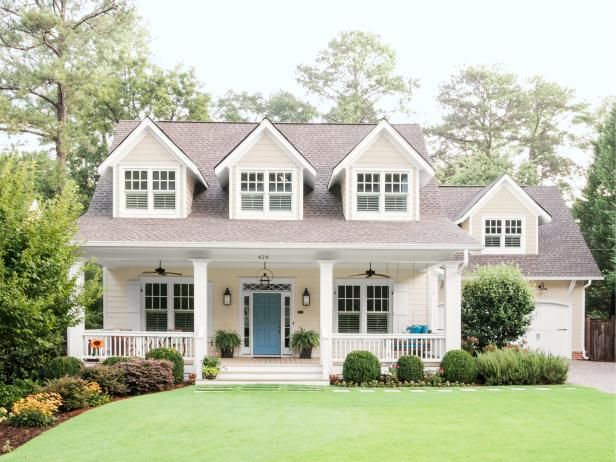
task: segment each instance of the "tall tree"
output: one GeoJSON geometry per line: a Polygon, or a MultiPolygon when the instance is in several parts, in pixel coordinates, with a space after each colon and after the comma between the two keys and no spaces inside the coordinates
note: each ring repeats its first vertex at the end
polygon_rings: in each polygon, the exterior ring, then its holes
{"type": "Polygon", "coordinates": [[[0,4],[0,130],[37,136],[44,143],[52,143],[61,169],[63,169],[71,147],[69,137],[72,112],[77,94],[83,86],[96,85],[101,70],[105,70],[104,61],[122,46],[127,30],[131,31],[135,19],[132,8],[125,0],[42,0],[34,2],[23,0],[2,0],[0,4]]]}
{"type": "Polygon", "coordinates": [[[597,310],[606,313],[614,314],[616,299],[616,105],[615,103],[599,130],[599,135],[594,147],[594,160],[588,171],[587,182],[580,199],[574,204],[573,211],[575,216],[579,221],[582,231],[596,261],[603,273],[605,281],[594,283],[586,299],[588,311],[597,310]]]}
{"type": "Polygon", "coordinates": [[[297,81],[309,91],[325,100],[331,107],[325,116],[326,121],[342,123],[356,123],[373,122],[389,113],[380,105],[386,100],[395,101],[398,111],[407,111],[412,93],[417,86],[417,81],[396,74],[396,53],[375,34],[359,31],[343,32],[329,42],[327,48],[319,52],[313,65],[298,65],[297,70],[297,81]]]}
{"type": "Polygon", "coordinates": [[[235,122],[256,122],[266,117],[275,122],[310,122],[318,116],[318,111],[313,105],[296,97],[291,92],[280,91],[266,97],[260,93],[236,92],[229,90],[225,95],[216,101],[216,116],[221,120],[235,122]]]}
{"type": "MultiPolygon", "coordinates": [[[[479,66],[465,68],[440,87],[438,100],[444,111],[442,122],[428,130],[436,145],[436,157],[445,166],[441,175],[448,182],[447,172],[455,172],[457,164],[469,162],[460,159],[475,155],[496,166],[499,158],[506,158],[513,164],[513,174],[535,184],[549,180],[561,184],[575,172],[575,164],[562,153],[562,148],[574,142],[573,125],[582,122],[587,106],[576,101],[574,91],[536,76],[522,85],[515,74],[505,72],[497,66],[489,67],[479,66]]],[[[483,182],[488,182],[492,179],[488,175],[483,182]]]]}

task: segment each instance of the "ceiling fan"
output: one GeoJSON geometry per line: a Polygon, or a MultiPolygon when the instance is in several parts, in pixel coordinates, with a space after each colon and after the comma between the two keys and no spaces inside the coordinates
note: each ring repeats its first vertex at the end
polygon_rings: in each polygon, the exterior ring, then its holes
{"type": "Polygon", "coordinates": [[[156,274],[160,276],[164,276],[171,275],[181,276],[183,274],[181,273],[171,272],[167,272],[162,266],[162,261],[159,261],[159,266],[152,271],[148,271],[141,273],[144,274],[156,274]]]}
{"type": "Polygon", "coordinates": [[[361,277],[370,278],[374,277],[381,278],[390,278],[390,276],[385,274],[376,273],[376,271],[372,269],[371,262],[370,263],[369,269],[362,273],[357,274],[350,276],[353,277],[361,277]]]}

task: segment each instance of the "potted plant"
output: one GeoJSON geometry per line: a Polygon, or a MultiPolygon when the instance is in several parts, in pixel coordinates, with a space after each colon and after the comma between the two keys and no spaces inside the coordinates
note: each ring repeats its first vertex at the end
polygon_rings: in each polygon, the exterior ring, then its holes
{"type": "Polygon", "coordinates": [[[207,356],[203,358],[202,365],[202,371],[203,375],[206,379],[211,380],[215,379],[220,372],[221,366],[221,361],[219,357],[213,356],[207,356]]]}
{"type": "Polygon", "coordinates": [[[319,333],[313,330],[308,330],[301,328],[292,334],[290,344],[292,349],[300,352],[300,358],[307,359],[311,359],[312,349],[318,346],[320,338],[319,333]]]}
{"type": "Polygon", "coordinates": [[[215,335],[215,343],[216,347],[220,349],[222,358],[232,358],[234,355],[234,348],[240,346],[241,340],[237,332],[233,331],[218,330],[215,335]]]}

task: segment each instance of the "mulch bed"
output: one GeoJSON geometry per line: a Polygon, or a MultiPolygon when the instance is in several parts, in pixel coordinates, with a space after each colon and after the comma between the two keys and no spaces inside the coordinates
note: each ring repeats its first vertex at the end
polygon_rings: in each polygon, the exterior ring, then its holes
{"type": "MultiPolygon", "coordinates": [[[[57,414],[55,422],[51,425],[47,427],[16,427],[10,426],[5,422],[0,424],[0,456],[13,450],[46,431],[74,417],[95,408],[83,408],[57,414]]],[[[122,400],[130,398],[130,396],[124,397],[114,397],[111,402],[122,400]]],[[[190,384],[179,384],[170,389],[173,390],[189,385],[190,384]]]]}

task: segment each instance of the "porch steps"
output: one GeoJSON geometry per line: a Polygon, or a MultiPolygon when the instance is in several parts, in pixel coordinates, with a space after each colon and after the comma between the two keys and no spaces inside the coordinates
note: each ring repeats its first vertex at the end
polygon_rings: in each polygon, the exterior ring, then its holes
{"type": "Polygon", "coordinates": [[[318,386],[329,385],[329,381],[322,378],[322,369],[320,365],[275,364],[261,365],[241,365],[223,365],[223,369],[216,379],[212,381],[206,380],[197,380],[197,385],[206,384],[214,386],[221,385],[312,385],[318,386]]]}

